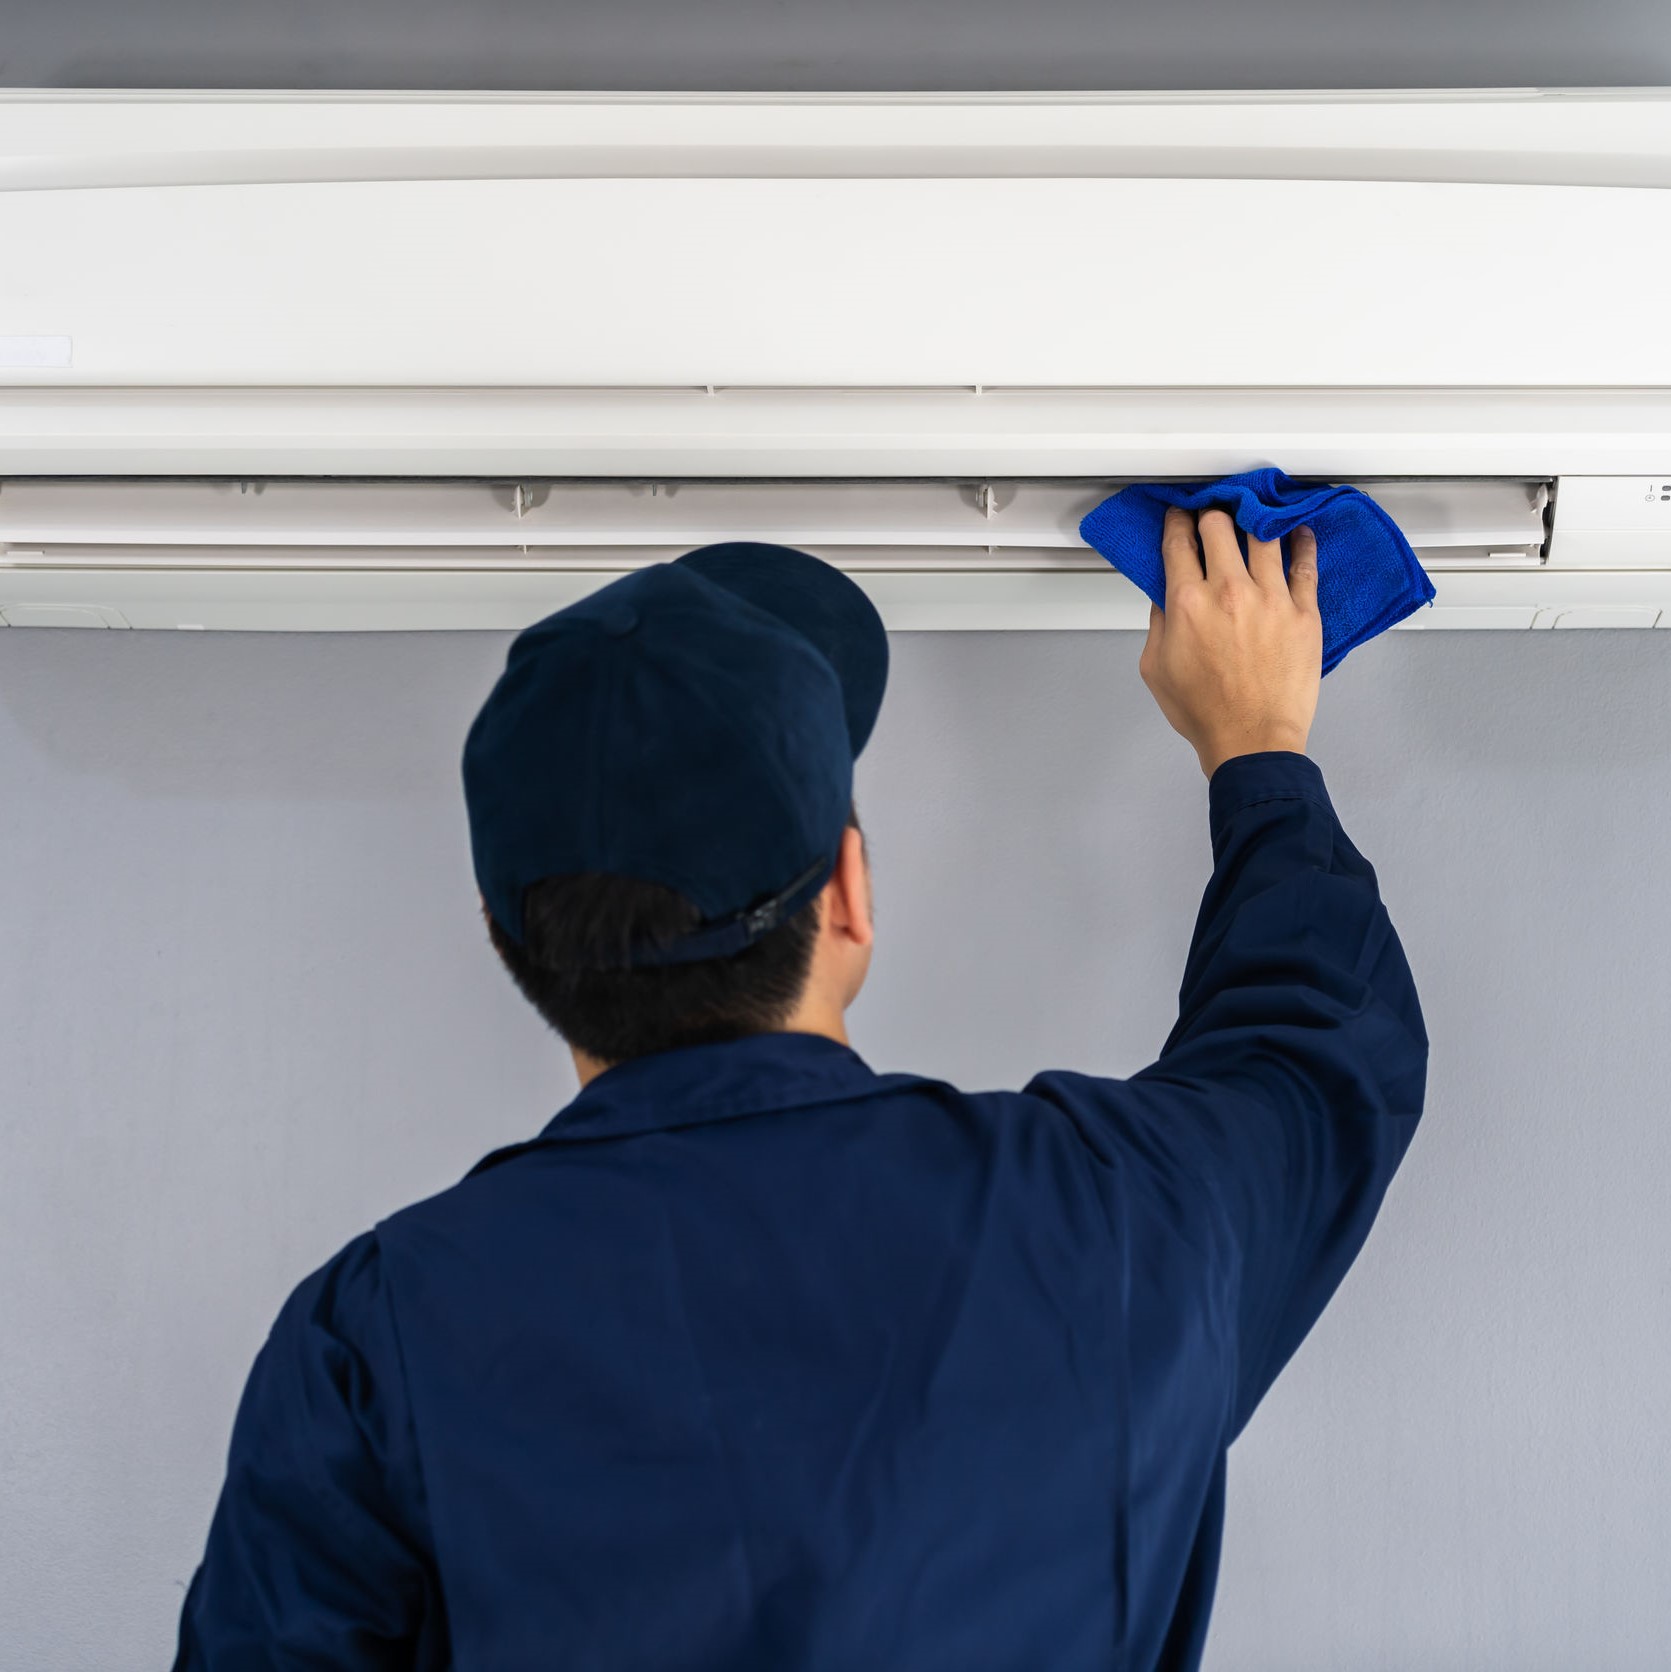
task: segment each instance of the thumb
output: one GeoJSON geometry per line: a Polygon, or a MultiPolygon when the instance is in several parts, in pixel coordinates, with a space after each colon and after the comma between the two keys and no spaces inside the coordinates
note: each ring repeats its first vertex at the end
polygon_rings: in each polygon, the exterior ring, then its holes
{"type": "Polygon", "coordinates": [[[1314,614],[1317,609],[1317,550],[1314,531],[1305,525],[1293,530],[1291,541],[1291,558],[1288,578],[1289,590],[1294,602],[1303,610],[1314,614]]]}
{"type": "Polygon", "coordinates": [[[1138,666],[1140,675],[1146,684],[1155,670],[1156,660],[1160,653],[1160,644],[1165,628],[1163,611],[1151,601],[1148,630],[1139,658],[1138,666]]]}

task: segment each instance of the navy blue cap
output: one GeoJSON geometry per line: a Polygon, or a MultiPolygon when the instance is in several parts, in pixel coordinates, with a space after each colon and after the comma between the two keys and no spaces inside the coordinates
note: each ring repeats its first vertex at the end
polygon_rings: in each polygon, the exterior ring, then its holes
{"type": "Polygon", "coordinates": [[[876,723],[887,675],[886,633],[868,596],[840,570],[804,552],[767,543],[716,544],[624,576],[521,632],[465,743],[463,773],[476,878],[493,919],[513,941],[524,941],[524,891],[543,877],[581,873],[617,875],[662,884],[688,898],[703,915],[699,927],[666,948],[641,948],[633,963],[687,962],[737,953],[815,897],[833,871],[852,799],[852,767],[876,723]]]}

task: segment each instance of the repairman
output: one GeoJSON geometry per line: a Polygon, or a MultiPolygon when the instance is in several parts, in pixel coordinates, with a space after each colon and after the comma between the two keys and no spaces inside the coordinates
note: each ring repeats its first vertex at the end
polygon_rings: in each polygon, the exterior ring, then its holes
{"type": "Polygon", "coordinates": [[[521,633],[468,736],[463,769],[474,861],[491,939],[521,990],[572,1049],[581,1090],[545,1129],[360,1237],[294,1291],[255,1363],[236,1420],[225,1483],[180,1625],[179,1672],[453,1667],[481,1672],[1144,1672],[1199,1664],[1220,1557],[1228,1448],[1329,1300],[1363,1243],[1419,1120],[1428,1050],[1415,990],[1371,868],[1344,834],[1307,745],[1321,672],[1315,540],[1239,544],[1228,514],[1170,509],[1164,525],[1165,596],[1140,658],[1143,679],[1206,773],[1213,863],[1183,974],[1178,1019],[1153,1065],[1125,1080],[1041,1071],[1021,1091],[966,1094],[937,1079],[873,1071],[849,1043],[843,1020],[872,959],[870,875],[851,782],[884,694],[887,640],[869,599],[835,567],[780,546],[722,544],[634,572],[521,633]]]}

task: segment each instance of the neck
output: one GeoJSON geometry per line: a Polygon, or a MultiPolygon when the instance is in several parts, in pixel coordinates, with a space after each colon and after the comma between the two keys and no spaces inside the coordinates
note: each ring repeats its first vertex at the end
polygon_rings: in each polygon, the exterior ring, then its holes
{"type": "MultiPolygon", "coordinates": [[[[840,1008],[809,1003],[804,999],[794,1012],[778,1027],[761,1031],[821,1035],[844,1045],[851,1044],[846,1031],[844,1014],[840,1008]]],[[[571,1053],[580,1087],[585,1086],[612,1065],[571,1047],[571,1053]]]]}

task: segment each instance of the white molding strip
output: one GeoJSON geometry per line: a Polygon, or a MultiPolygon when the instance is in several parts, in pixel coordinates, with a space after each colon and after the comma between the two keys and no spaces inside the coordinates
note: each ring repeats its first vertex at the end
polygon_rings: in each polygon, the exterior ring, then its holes
{"type": "MultiPolygon", "coordinates": [[[[616,577],[618,571],[472,572],[77,570],[69,571],[0,571],[0,622],[13,625],[276,631],[517,630],[616,577]]],[[[1107,569],[1055,572],[856,573],[890,630],[1144,630],[1149,602],[1123,576],[1107,569]]],[[[1402,625],[1419,630],[1671,626],[1671,571],[1457,572],[1436,576],[1437,602],[1402,625]]]]}
{"type": "Polygon", "coordinates": [[[1433,181],[1562,185],[1671,186],[1666,110],[1671,90],[1660,88],[1531,88],[1312,92],[817,94],[530,94],[0,91],[0,187],[14,190],[359,180],[780,176],[811,177],[1112,176],[1433,181]]]}

